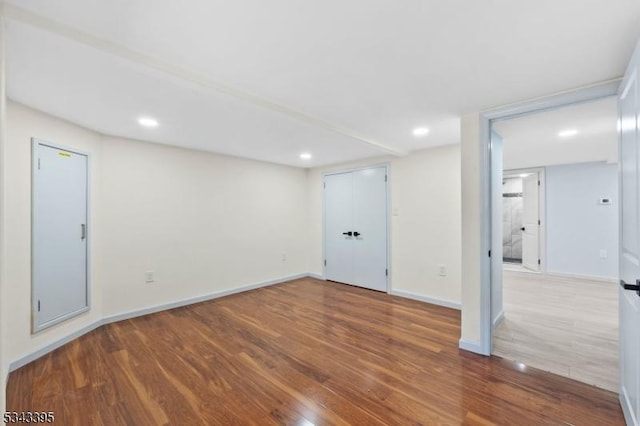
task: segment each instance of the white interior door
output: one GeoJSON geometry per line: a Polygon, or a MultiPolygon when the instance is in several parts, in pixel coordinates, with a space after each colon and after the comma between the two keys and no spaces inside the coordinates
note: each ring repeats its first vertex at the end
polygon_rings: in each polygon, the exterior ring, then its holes
{"type": "Polygon", "coordinates": [[[353,204],[354,218],[353,227],[354,235],[353,239],[354,245],[354,284],[380,291],[387,291],[387,217],[386,168],[380,167],[357,171],[353,173],[353,204]]]}
{"type": "Polygon", "coordinates": [[[85,155],[58,148],[47,143],[33,140],[33,171],[32,262],[33,330],[37,331],[54,324],[88,309],[87,268],[87,241],[88,159],[85,155]]]}
{"type": "Polygon", "coordinates": [[[326,279],[343,283],[354,284],[354,255],[353,232],[353,173],[343,173],[326,176],[324,181],[325,203],[325,273],[326,279]]]}
{"type": "Polygon", "coordinates": [[[540,262],[539,249],[540,242],[539,221],[539,178],[537,173],[533,173],[523,178],[523,202],[522,221],[523,225],[522,230],[522,263],[525,268],[535,271],[539,271],[540,262]]]}
{"type": "Polygon", "coordinates": [[[358,171],[327,175],[324,182],[325,200],[325,276],[328,280],[355,285],[375,290],[386,291],[388,270],[387,261],[387,200],[386,167],[377,167],[358,171]]]}
{"type": "Polygon", "coordinates": [[[639,104],[638,74],[640,67],[640,45],[638,45],[621,86],[618,104],[619,114],[620,149],[620,195],[621,199],[620,228],[620,258],[619,269],[621,284],[619,292],[620,326],[620,399],[627,423],[631,425],[639,425],[640,403],[640,293],[637,289],[640,277],[640,230],[639,226],[640,176],[639,170],[640,156],[640,145],[638,125],[639,104]]]}

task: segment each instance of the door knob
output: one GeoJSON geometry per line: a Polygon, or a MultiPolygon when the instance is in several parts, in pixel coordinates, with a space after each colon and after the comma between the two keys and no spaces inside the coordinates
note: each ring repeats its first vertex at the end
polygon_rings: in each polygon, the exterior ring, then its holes
{"type": "Polygon", "coordinates": [[[341,234],[351,236],[353,235],[353,232],[351,231],[347,231],[349,232],[344,232],[341,234]]]}
{"type": "Polygon", "coordinates": [[[362,234],[360,233],[356,231],[356,232],[353,233],[355,237],[357,237],[362,234]]]}
{"type": "Polygon", "coordinates": [[[521,227],[521,231],[525,231],[525,227],[521,227]]]}
{"type": "Polygon", "coordinates": [[[620,284],[623,289],[628,290],[635,291],[640,297],[640,279],[638,279],[637,281],[636,279],[636,284],[628,284],[626,283],[622,280],[620,280],[620,284]]]}

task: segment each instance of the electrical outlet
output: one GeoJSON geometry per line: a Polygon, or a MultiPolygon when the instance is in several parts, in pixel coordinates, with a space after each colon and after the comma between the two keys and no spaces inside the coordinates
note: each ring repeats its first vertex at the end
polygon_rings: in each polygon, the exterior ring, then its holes
{"type": "Polygon", "coordinates": [[[286,252],[282,252],[282,254],[281,258],[282,262],[286,262],[287,260],[287,256],[286,252]]]}
{"type": "Polygon", "coordinates": [[[154,272],[152,271],[148,271],[146,272],[145,273],[145,282],[147,283],[151,283],[155,282],[154,276],[154,272]]]}
{"type": "Polygon", "coordinates": [[[439,265],[438,268],[438,275],[443,277],[447,275],[447,269],[445,265],[439,265]]]}
{"type": "Polygon", "coordinates": [[[608,256],[607,250],[603,249],[601,249],[600,252],[600,258],[602,259],[606,259],[608,256]]]}

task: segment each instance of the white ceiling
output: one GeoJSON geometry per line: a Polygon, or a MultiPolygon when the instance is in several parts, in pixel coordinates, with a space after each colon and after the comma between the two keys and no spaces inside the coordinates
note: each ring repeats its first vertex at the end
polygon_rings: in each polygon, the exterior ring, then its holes
{"type": "Polygon", "coordinates": [[[599,161],[617,162],[617,106],[615,96],[600,100],[537,113],[495,123],[493,128],[503,137],[504,169],[508,170],[532,167],[599,161]],[[569,137],[559,137],[559,133],[566,130],[577,130],[577,135],[569,137]]]}
{"type": "Polygon", "coordinates": [[[467,113],[621,76],[640,32],[640,2],[634,0],[585,1],[581,0],[493,1],[379,0],[323,1],[197,0],[167,1],[139,0],[10,0],[7,9],[7,90],[10,98],[103,133],[236,155],[304,167],[329,164],[388,153],[396,154],[459,141],[459,116],[467,113]],[[161,125],[153,130],[139,128],[135,120],[143,113],[157,118],[161,125]],[[416,139],[411,132],[417,125],[431,128],[429,136],[416,139]],[[297,158],[303,150],[315,154],[309,163],[297,158]]]}

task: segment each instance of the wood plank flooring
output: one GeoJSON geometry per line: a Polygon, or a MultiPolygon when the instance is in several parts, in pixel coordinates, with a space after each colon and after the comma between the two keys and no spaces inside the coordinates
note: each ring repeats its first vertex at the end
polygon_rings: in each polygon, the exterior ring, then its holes
{"type": "Polygon", "coordinates": [[[618,388],[618,287],[616,283],[612,283],[505,270],[503,290],[505,319],[494,331],[494,354],[506,358],[616,392],[618,388]]]}
{"type": "Polygon", "coordinates": [[[460,319],[457,311],[345,285],[311,279],[303,279],[104,326],[12,373],[8,381],[8,411],[38,410],[55,411],[58,425],[226,425],[315,424],[394,425],[425,424],[522,425],[545,424],[615,425],[624,423],[616,394],[495,357],[488,358],[458,350],[460,319]]]}

